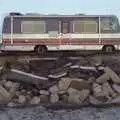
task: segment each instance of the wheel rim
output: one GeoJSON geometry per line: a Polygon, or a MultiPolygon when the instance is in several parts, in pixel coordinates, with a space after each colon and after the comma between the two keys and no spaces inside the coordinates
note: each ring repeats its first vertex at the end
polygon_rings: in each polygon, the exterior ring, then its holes
{"type": "Polygon", "coordinates": [[[113,51],[113,47],[109,46],[110,47],[106,47],[106,52],[112,52],[113,51]]]}

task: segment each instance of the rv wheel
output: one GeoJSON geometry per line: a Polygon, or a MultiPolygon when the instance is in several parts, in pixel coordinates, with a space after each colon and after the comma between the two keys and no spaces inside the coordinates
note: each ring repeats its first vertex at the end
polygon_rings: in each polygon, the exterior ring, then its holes
{"type": "Polygon", "coordinates": [[[110,45],[106,45],[108,46],[104,46],[103,49],[104,52],[109,53],[113,52],[115,50],[114,46],[110,45]]]}
{"type": "Polygon", "coordinates": [[[35,48],[35,52],[40,55],[43,56],[45,56],[47,53],[47,48],[44,46],[36,46],[35,48]]]}

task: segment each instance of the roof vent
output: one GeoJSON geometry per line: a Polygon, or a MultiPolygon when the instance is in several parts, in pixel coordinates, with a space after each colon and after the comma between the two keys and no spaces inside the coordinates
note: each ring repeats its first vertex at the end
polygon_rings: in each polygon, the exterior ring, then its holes
{"type": "Polygon", "coordinates": [[[18,15],[23,15],[20,13],[13,12],[9,13],[11,16],[18,15]]]}

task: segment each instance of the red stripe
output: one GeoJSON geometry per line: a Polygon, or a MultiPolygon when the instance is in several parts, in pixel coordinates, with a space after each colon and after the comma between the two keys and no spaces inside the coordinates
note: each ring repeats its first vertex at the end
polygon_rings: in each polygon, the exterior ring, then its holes
{"type": "MultiPolygon", "coordinates": [[[[106,38],[108,39],[101,39],[101,44],[99,43],[99,39],[98,38],[96,39],[60,39],[62,40],[56,39],[41,39],[43,40],[39,39],[37,40],[31,39],[27,41],[25,40],[19,39],[15,40],[14,38],[13,43],[16,45],[24,45],[22,44],[27,45],[39,45],[37,44],[46,45],[61,45],[59,44],[64,45],[68,44],[75,45],[99,45],[112,44],[120,44],[120,40],[119,38],[111,39],[106,38]]],[[[4,39],[3,41],[5,42],[2,42],[6,45],[10,45],[11,44],[11,40],[9,39],[4,39]]]]}

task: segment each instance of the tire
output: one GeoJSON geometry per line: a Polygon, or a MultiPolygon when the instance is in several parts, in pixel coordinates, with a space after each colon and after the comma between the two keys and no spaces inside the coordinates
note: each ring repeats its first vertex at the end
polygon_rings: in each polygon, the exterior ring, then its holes
{"type": "Polygon", "coordinates": [[[44,56],[47,54],[47,48],[44,46],[36,46],[35,48],[35,52],[39,55],[44,56]]]}
{"type": "Polygon", "coordinates": [[[115,50],[114,47],[115,46],[107,45],[109,46],[104,46],[103,51],[107,53],[111,53],[115,50]]]}

